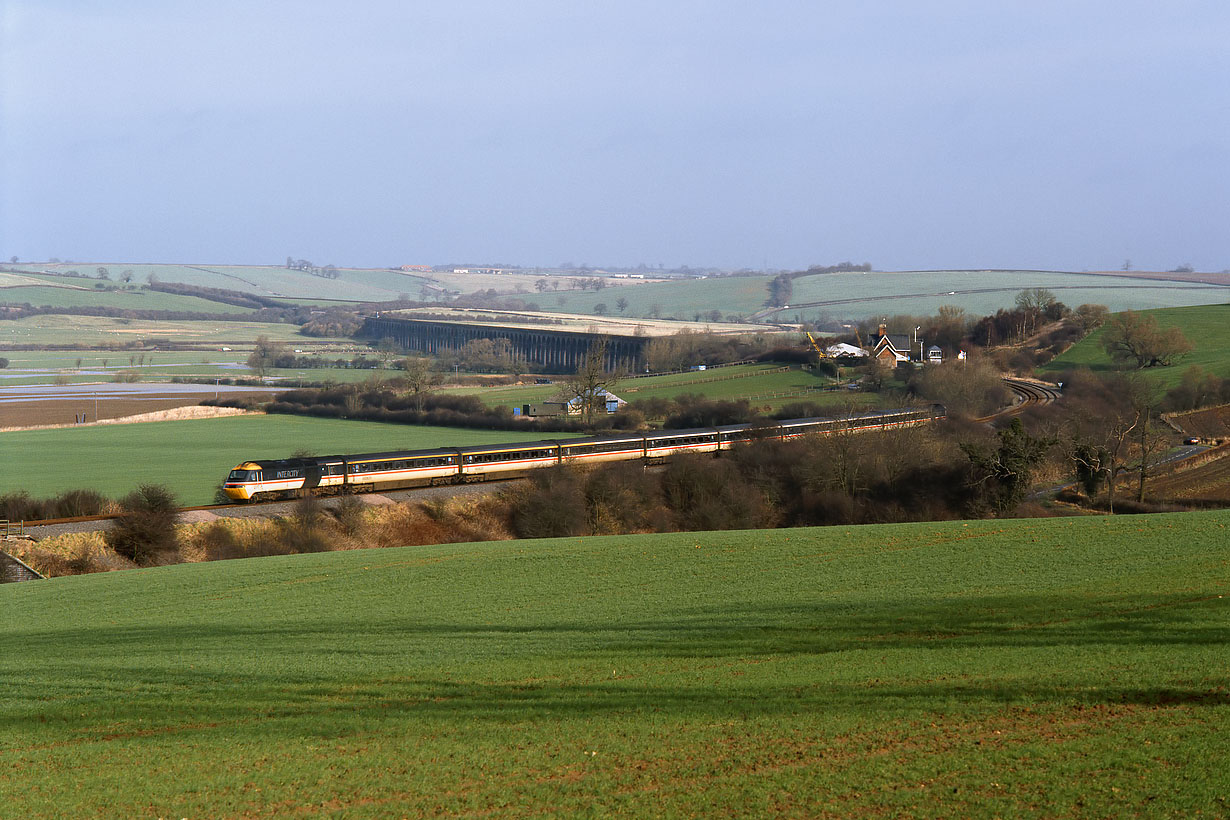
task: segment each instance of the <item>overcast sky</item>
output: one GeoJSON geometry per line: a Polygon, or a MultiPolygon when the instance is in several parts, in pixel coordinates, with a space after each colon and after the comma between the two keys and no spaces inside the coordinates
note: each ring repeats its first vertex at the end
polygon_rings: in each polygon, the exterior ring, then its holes
{"type": "Polygon", "coordinates": [[[1230,2],[1141,2],[902,0],[559,2],[361,0],[320,2],[81,0],[0,0],[0,257],[141,262],[279,263],[291,254],[322,264],[382,266],[466,261],[790,268],[849,259],[882,268],[1003,267],[1070,269],[1169,268],[1188,262],[1203,270],[1230,269],[1230,2]]]}

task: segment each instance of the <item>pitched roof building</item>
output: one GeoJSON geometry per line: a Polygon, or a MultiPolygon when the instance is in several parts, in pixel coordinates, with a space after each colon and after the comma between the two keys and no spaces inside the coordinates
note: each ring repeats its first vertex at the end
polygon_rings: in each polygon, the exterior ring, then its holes
{"type": "Polygon", "coordinates": [[[882,360],[892,361],[898,363],[909,361],[911,347],[908,334],[887,334],[886,326],[882,324],[879,329],[879,333],[872,348],[872,356],[882,360]]]}

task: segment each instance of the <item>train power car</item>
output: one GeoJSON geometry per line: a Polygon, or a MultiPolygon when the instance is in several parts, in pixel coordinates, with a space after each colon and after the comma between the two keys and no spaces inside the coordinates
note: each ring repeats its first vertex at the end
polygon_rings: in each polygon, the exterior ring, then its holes
{"type": "Polygon", "coordinates": [[[563,464],[586,464],[620,460],[656,461],[678,453],[718,453],[742,443],[763,439],[787,441],[806,435],[893,428],[925,423],[944,417],[944,407],[937,405],[925,410],[892,410],[832,419],[816,418],[728,425],[722,427],[611,434],[556,441],[551,440],[410,451],[246,461],[233,468],[222,487],[224,494],[235,501],[249,501],[344,492],[366,492],[429,485],[515,477],[537,469],[563,464]]]}

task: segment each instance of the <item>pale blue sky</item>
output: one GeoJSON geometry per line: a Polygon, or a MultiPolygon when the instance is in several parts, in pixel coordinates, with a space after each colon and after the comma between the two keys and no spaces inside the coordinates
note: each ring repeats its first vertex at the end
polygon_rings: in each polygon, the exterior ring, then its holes
{"type": "Polygon", "coordinates": [[[665,2],[185,2],[0,0],[0,257],[275,264],[289,255],[342,266],[469,261],[788,268],[851,259],[884,268],[993,267],[1115,269],[1128,257],[1140,268],[1230,269],[1230,3],[1219,2],[665,2]]]}

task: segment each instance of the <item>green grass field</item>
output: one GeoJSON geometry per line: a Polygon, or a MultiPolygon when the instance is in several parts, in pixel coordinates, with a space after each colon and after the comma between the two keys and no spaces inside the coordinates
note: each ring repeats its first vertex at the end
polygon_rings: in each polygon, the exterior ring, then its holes
{"type": "Polygon", "coordinates": [[[145,290],[126,290],[100,291],[89,288],[58,286],[16,287],[0,289],[0,304],[30,304],[35,306],[72,307],[107,307],[136,310],[188,311],[215,314],[239,314],[252,313],[251,309],[196,297],[145,290]]]}
{"type": "Polygon", "coordinates": [[[65,578],[0,587],[0,747],[6,796],[0,817],[512,816],[555,817],[1082,817],[1227,815],[1224,742],[1230,728],[1228,512],[1176,515],[979,522],[505,542],[265,558],[65,578]]]}
{"type": "MultiPolygon", "coordinates": [[[[544,436],[513,432],[400,425],[291,416],[265,416],[258,415],[200,420],[0,432],[0,458],[9,468],[0,473],[0,493],[25,490],[35,497],[46,497],[69,489],[90,488],[112,497],[122,496],[143,483],[166,484],[184,505],[209,504],[229,471],[241,461],[257,458],[283,458],[301,449],[318,455],[371,452],[538,439],[544,436]]],[[[568,434],[550,434],[550,438],[568,438],[568,434]]]]}
{"type": "MultiPolygon", "coordinates": [[[[252,345],[224,350],[220,346],[194,351],[61,350],[57,351],[31,350],[3,351],[3,355],[10,360],[9,368],[0,372],[0,386],[51,383],[62,377],[74,383],[102,383],[113,381],[122,373],[136,373],[142,381],[165,382],[174,377],[204,377],[255,378],[255,373],[246,364],[252,345]]],[[[375,377],[389,379],[401,371],[333,368],[271,368],[267,375],[272,383],[293,385],[300,381],[322,381],[347,382],[371,380],[375,377]]],[[[318,354],[328,360],[340,358],[348,360],[354,356],[354,345],[326,345],[320,340],[301,339],[289,343],[307,355],[318,354]]]]}
{"type": "Polygon", "coordinates": [[[298,332],[298,327],[290,324],[241,321],[162,321],[63,315],[40,315],[0,322],[0,344],[19,347],[27,345],[50,345],[74,343],[96,346],[166,337],[176,341],[215,344],[251,342],[259,335],[265,335],[276,341],[312,343],[298,332]]]}
{"type": "MultiPolygon", "coordinates": [[[[1142,372],[1167,389],[1178,384],[1184,371],[1192,365],[1198,365],[1206,371],[1230,379],[1230,305],[1208,305],[1151,311],[1162,327],[1179,327],[1194,347],[1194,351],[1172,366],[1149,368],[1142,372]]],[[[1057,375],[1070,368],[1086,367],[1096,372],[1109,372],[1116,369],[1102,346],[1103,329],[1098,329],[1040,369],[1045,374],[1057,375]]]]}
{"type": "Polygon", "coordinates": [[[1037,287],[1051,289],[1059,300],[1074,308],[1083,303],[1105,304],[1113,310],[1150,308],[1225,301],[1230,295],[1230,289],[1183,282],[1163,282],[1112,276],[1072,273],[1017,271],[927,271],[891,273],[843,273],[803,277],[795,281],[793,302],[841,300],[855,298],[861,301],[852,305],[835,305],[816,309],[838,316],[849,315],[861,318],[898,313],[934,315],[942,304],[957,304],[973,316],[993,314],[1000,308],[1011,308],[1017,293],[1022,289],[1037,287]],[[847,307],[858,313],[846,314],[847,307]]]}
{"type": "MultiPolygon", "coordinates": [[[[535,282],[543,276],[533,272],[492,275],[485,274],[413,273],[382,269],[338,268],[336,280],[278,266],[140,264],[103,263],[114,281],[123,270],[132,270],[134,283],[145,284],[152,274],[157,280],[248,292],[291,299],[328,302],[387,301],[404,297],[430,300],[444,288],[465,293],[492,288],[509,292],[521,292],[527,299],[538,296],[534,290],[535,282]]],[[[74,270],[92,277],[100,265],[96,263],[66,264],[41,264],[25,268],[60,272],[74,270]]],[[[27,275],[2,274],[0,285],[23,284],[22,279],[38,278],[27,275]]],[[[92,281],[65,277],[48,277],[48,281],[83,284],[92,288],[92,281]]]]}
{"type": "MultiPolygon", "coordinates": [[[[253,293],[265,296],[348,301],[384,301],[396,299],[403,293],[419,299],[419,290],[428,279],[420,276],[385,270],[339,269],[337,279],[328,279],[279,266],[179,265],[127,265],[103,263],[114,281],[122,270],[132,270],[135,283],[145,284],[153,274],[158,281],[179,283],[253,293]]],[[[49,271],[77,270],[93,277],[98,264],[61,264],[38,266],[49,271]]],[[[89,281],[60,278],[67,282],[89,281]]]]}
{"type": "MultiPolygon", "coordinates": [[[[1183,282],[1161,282],[1120,277],[1057,272],[1008,271],[921,271],[848,273],[808,276],[795,279],[791,309],[776,314],[780,320],[835,318],[858,320],[896,314],[934,315],[941,305],[958,305],[974,316],[992,314],[1000,308],[1012,308],[1016,294],[1025,288],[1042,287],[1052,289],[1059,300],[1072,307],[1085,303],[1107,304],[1113,311],[1225,302],[1230,295],[1230,289],[1183,282]],[[798,307],[807,302],[835,302],[826,306],[798,307]]],[[[748,315],[763,309],[770,277],[726,277],[605,289],[599,292],[560,291],[531,296],[543,310],[593,314],[596,303],[606,303],[610,315],[617,315],[616,301],[621,297],[628,299],[627,316],[648,316],[656,305],[663,317],[689,319],[716,308],[724,314],[748,315]]]]}
{"type": "MultiPolygon", "coordinates": [[[[767,363],[715,368],[704,371],[626,379],[611,387],[612,392],[628,401],[651,398],[672,399],[682,394],[697,394],[719,400],[737,400],[747,398],[757,407],[774,409],[788,403],[806,401],[837,406],[876,404],[879,398],[875,395],[848,392],[807,392],[814,388],[831,384],[831,380],[797,368],[784,372],[776,372],[782,365],[775,363],[767,363]]],[[[519,407],[525,404],[543,402],[560,396],[563,388],[562,382],[552,385],[517,385],[490,387],[445,388],[447,392],[478,396],[489,405],[519,407]]]]}
{"type": "Polygon", "coordinates": [[[832,385],[832,379],[795,368],[782,372],[775,372],[782,366],[774,362],[763,365],[743,365],[661,376],[624,380],[613,389],[622,397],[631,400],[645,398],[672,398],[683,393],[693,393],[720,400],[733,400],[776,393],[799,392],[832,385]]]}
{"type": "MultiPolygon", "coordinates": [[[[432,299],[441,287],[465,293],[492,288],[538,304],[542,310],[589,314],[601,302],[616,316],[618,298],[627,298],[627,316],[648,316],[656,306],[663,318],[690,318],[717,308],[723,314],[747,315],[763,309],[771,276],[728,277],[666,282],[607,279],[610,286],[598,292],[567,290],[568,276],[542,276],[533,272],[505,275],[454,274],[450,273],[411,274],[381,269],[339,269],[335,280],[274,266],[184,265],[130,265],[119,263],[84,263],[36,266],[49,271],[77,270],[92,277],[100,265],[107,268],[114,282],[123,270],[132,270],[134,283],[144,284],[151,275],[164,282],[179,282],[299,300],[342,301],[385,301],[399,298],[432,299]],[[560,290],[536,291],[535,283],[544,277],[548,283],[563,283],[560,290]]],[[[1086,302],[1108,305],[1113,311],[1226,302],[1228,289],[1189,282],[1168,282],[1067,272],[1006,271],[944,271],[876,272],[806,276],[795,280],[792,303],[835,302],[839,304],[794,308],[776,316],[783,320],[827,318],[863,319],[894,314],[931,315],[944,304],[960,305],[973,315],[984,315],[1012,305],[1016,293],[1028,287],[1052,288],[1060,300],[1073,307],[1086,302]]],[[[48,282],[94,287],[92,280],[41,276],[48,282]]],[[[36,276],[7,274],[0,284],[19,284],[36,276]]]]}
{"type": "MultiPolygon", "coordinates": [[[[0,350],[0,354],[11,361],[7,370],[0,370],[0,385],[47,384],[62,379],[73,383],[111,381],[119,371],[133,369],[146,381],[168,380],[175,376],[250,376],[252,372],[242,367],[257,337],[263,335],[308,353],[338,347],[338,340],[312,339],[298,334],[296,325],[237,321],[155,321],[62,315],[42,315],[0,322],[0,344],[12,349],[0,350]],[[143,353],[120,349],[120,345],[133,342],[147,343],[158,338],[202,347],[201,351],[144,351],[144,365],[136,361],[143,353]],[[71,344],[92,345],[96,350],[49,351],[28,349],[35,346],[71,344]],[[102,372],[79,373],[75,361],[82,358],[82,369],[102,372]]],[[[370,377],[369,370],[356,377],[352,371],[294,369],[270,373],[288,380],[350,380],[370,377]]],[[[353,352],[332,352],[331,356],[351,357],[353,352]]]]}

